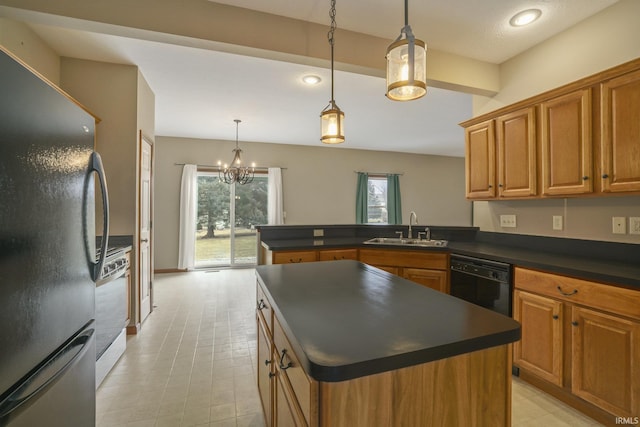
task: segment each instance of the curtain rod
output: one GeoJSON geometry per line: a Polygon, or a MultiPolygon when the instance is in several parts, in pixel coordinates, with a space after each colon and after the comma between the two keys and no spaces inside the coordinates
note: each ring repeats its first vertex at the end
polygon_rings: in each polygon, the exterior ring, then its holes
{"type": "MultiPolygon", "coordinates": [[[[215,165],[204,165],[196,164],[197,167],[206,168],[218,169],[221,166],[215,165]]],[[[253,169],[258,170],[268,170],[269,167],[261,167],[255,166],[257,167],[253,167],[253,169]]],[[[184,163],[174,163],[175,166],[183,166],[186,164],[184,163]]],[[[286,170],[288,168],[282,167],[280,169],[286,170]]]]}
{"type": "Polygon", "coordinates": [[[358,171],[354,171],[354,173],[365,173],[369,175],[382,175],[386,176],[391,175],[397,175],[401,176],[405,174],[403,173],[398,173],[380,172],[376,172],[358,171]]]}

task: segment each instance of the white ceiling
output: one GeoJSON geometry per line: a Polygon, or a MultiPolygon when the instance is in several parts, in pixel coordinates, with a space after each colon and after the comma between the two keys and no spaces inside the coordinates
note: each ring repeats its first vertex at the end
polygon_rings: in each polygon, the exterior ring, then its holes
{"type": "MultiPolygon", "coordinates": [[[[240,119],[239,140],[321,146],[319,139],[319,115],[330,99],[329,70],[301,65],[91,31],[75,26],[45,25],[40,17],[29,22],[29,13],[21,17],[61,56],[137,65],[156,96],[156,135],[229,140],[235,139],[235,119],[240,119]],[[322,76],[322,83],[311,88],[301,83],[301,76],[310,73],[322,76]]],[[[431,0],[410,2],[410,23],[416,36],[426,41],[429,47],[498,64],[618,1],[611,0],[431,0]],[[542,18],[530,27],[516,30],[508,26],[508,20],[518,11],[533,7],[543,10],[542,18]]],[[[339,147],[454,156],[464,156],[464,134],[458,123],[471,117],[471,95],[431,87],[424,98],[404,104],[385,99],[385,81],[381,78],[335,71],[335,101],[345,113],[346,142],[339,147]]],[[[383,0],[346,0],[337,2],[337,25],[342,28],[394,40],[403,24],[403,2],[383,0]]],[[[269,0],[218,0],[217,2],[320,23],[328,24],[328,0],[269,0]]]]}

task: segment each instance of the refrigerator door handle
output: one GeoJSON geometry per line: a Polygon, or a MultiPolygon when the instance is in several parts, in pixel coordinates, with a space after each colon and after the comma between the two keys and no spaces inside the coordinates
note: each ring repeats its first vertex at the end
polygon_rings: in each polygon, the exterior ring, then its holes
{"type": "Polygon", "coordinates": [[[92,328],[85,330],[77,336],[26,379],[10,394],[0,402],[0,426],[5,426],[18,411],[23,411],[36,401],[38,397],[50,387],[72,367],[75,363],[81,359],[91,347],[90,343],[95,330],[92,328]]]}
{"type": "Polygon", "coordinates": [[[100,156],[97,152],[93,152],[91,156],[90,172],[96,172],[99,180],[101,190],[103,210],[103,232],[101,242],[101,247],[100,258],[97,263],[93,263],[92,277],[95,282],[100,278],[107,251],[109,232],[109,200],[107,186],[106,177],[102,161],[100,156]]]}

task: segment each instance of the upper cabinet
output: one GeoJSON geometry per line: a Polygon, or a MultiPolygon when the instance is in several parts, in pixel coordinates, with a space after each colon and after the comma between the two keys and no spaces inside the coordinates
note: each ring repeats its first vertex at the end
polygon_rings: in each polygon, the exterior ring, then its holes
{"type": "Polygon", "coordinates": [[[529,107],[496,117],[498,156],[498,169],[498,196],[503,197],[513,197],[532,196],[537,194],[537,179],[535,115],[535,107],[529,107]]]}
{"type": "Polygon", "coordinates": [[[541,103],[540,123],[541,127],[541,143],[542,195],[565,195],[589,193],[593,190],[591,120],[592,115],[591,102],[591,89],[584,89],[551,99],[541,103]]]}
{"type": "Polygon", "coordinates": [[[640,191],[640,70],[601,83],[601,141],[600,146],[601,158],[600,162],[601,176],[601,191],[606,192],[640,191]]]}
{"type": "Polygon", "coordinates": [[[467,197],[471,199],[484,199],[498,197],[503,198],[529,196],[535,195],[537,191],[536,152],[535,108],[531,107],[515,111],[465,128],[466,158],[466,187],[467,197]]]}
{"type": "Polygon", "coordinates": [[[603,195],[615,193],[640,193],[640,78],[640,58],[628,63],[476,118],[460,124],[465,128],[466,156],[466,196],[470,199],[483,200],[517,198],[570,197],[584,195],[603,195]]]}
{"type": "Polygon", "coordinates": [[[493,119],[468,127],[465,132],[466,156],[465,155],[466,173],[466,193],[468,198],[490,198],[495,196],[495,152],[494,123],[493,119]]]}

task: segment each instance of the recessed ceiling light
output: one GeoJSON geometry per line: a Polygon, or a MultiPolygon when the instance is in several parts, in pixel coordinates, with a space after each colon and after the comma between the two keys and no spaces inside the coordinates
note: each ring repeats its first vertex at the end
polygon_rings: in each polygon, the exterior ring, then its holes
{"type": "Polygon", "coordinates": [[[319,76],[315,75],[306,75],[302,77],[302,81],[306,84],[311,85],[315,85],[321,82],[321,78],[319,76]]]}
{"type": "Polygon", "coordinates": [[[517,27],[528,25],[538,19],[542,14],[541,10],[537,9],[529,9],[518,13],[511,18],[509,22],[512,26],[517,27]]]}

